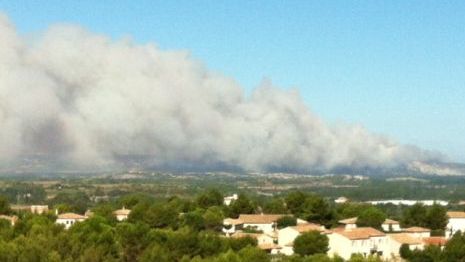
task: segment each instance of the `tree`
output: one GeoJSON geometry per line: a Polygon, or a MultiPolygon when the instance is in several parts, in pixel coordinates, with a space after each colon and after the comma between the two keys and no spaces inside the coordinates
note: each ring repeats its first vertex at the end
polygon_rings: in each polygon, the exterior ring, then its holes
{"type": "Polygon", "coordinates": [[[223,196],[218,190],[214,189],[210,189],[205,192],[199,195],[196,200],[197,204],[201,207],[206,209],[212,206],[221,206],[223,203],[223,196]]]}
{"type": "Polygon", "coordinates": [[[264,251],[257,248],[255,247],[249,246],[239,251],[239,256],[241,257],[241,261],[247,261],[262,262],[266,262],[270,261],[270,258],[269,257],[264,251]]]}
{"type": "Polygon", "coordinates": [[[285,201],[287,208],[289,209],[292,214],[297,215],[302,213],[303,205],[306,199],[307,195],[304,193],[300,191],[296,191],[290,193],[286,196],[285,201]]]}
{"type": "Polygon", "coordinates": [[[357,226],[363,227],[367,227],[380,228],[382,224],[386,218],[386,215],[382,211],[375,207],[369,207],[362,212],[357,219],[357,226]]]}
{"type": "Polygon", "coordinates": [[[401,226],[404,227],[418,226],[422,227],[426,227],[426,222],[427,210],[425,206],[419,203],[417,203],[404,211],[403,214],[401,221],[401,226]]]}
{"type": "Polygon", "coordinates": [[[325,253],[329,250],[328,246],[329,242],[328,237],[324,235],[317,231],[311,231],[302,234],[295,239],[293,248],[295,253],[303,256],[316,254],[319,253],[325,253]]]}
{"type": "Polygon", "coordinates": [[[213,206],[213,207],[208,208],[206,212],[203,214],[203,218],[205,223],[205,227],[208,229],[216,231],[218,231],[222,229],[224,216],[221,209],[217,206],[213,206]]]}
{"type": "Polygon", "coordinates": [[[463,235],[460,231],[456,233],[455,233],[453,237],[448,241],[444,248],[444,257],[446,261],[465,261],[465,232],[463,235]]]}
{"type": "Polygon", "coordinates": [[[6,215],[10,213],[11,211],[9,202],[7,198],[3,196],[0,196],[0,214],[4,214],[6,215]]]}
{"type": "Polygon", "coordinates": [[[410,259],[412,256],[412,252],[408,244],[402,244],[399,250],[399,253],[401,257],[402,258],[406,260],[410,259]]]}
{"type": "Polygon", "coordinates": [[[440,231],[444,230],[448,222],[447,212],[446,208],[443,207],[435,203],[435,204],[428,209],[426,217],[426,227],[430,228],[432,230],[438,230],[440,231]]]}
{"type": "Polygon", "coordinates": [[[238,217],[240,213],[241,214],[251,214],[255,212],[255,208],[251,201],[246,195],[242,194],[240,194],[237,200],[233,201],[230,207],[231,216],[234,217],[238,217]]]}
{"type": "Polygon", "coordinates": [[[278,229],[284,228],[290,226],[295,226],[297,223],[297,219],[295,217],[291,216],[286,216],[279,218],[277,221],[277,225],[278,229]]]}
{"type": "Polygon", "coordinates": [[[284,201],[280,198],[275,198],[265,204],[263,209],[265,213],[276,214],[282,214],[287,213],[287,209],[284,201]]]}
{"type": "Polygon", "coordinates": [[[308,195],[301,210],[302,214],[300,216],[304,218],[309,221],[325,225],[330,225],[333,218],[333,212],[329,205],[327,201],[320,196],[316,195],[308,195]]]}

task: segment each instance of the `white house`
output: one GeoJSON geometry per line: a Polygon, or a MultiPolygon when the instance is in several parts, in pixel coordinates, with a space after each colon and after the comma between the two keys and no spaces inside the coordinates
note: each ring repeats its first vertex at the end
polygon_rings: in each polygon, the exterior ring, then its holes
{"type": "Polygon", "coordinates": [[[399,252],[400,248],[403,244],[405,244],[409,246],[410,250],[420,249],[421,251],[424,247],[424,244],[422,239],[420,238],[414,237],[409,234],[405,233],[393,233],[391,234],[387,234],[388,237],[389,249],[388,253],[385,255],[390,255],[393,260],[400,260],[400,256],[399,252]]]}
{"type": "Polygon", "coordinates": [[[402,229],[404,230],[402,231],[414,237],[421,238],[427,238],[431,236],[431,230],[427,228],[419,227],[412,227],[408,228],[402,229]]]}
{"type": "Polygon", "coordinates": [[[40,214],[47,213],[49,210],[48,205],[31,205],[30,207],[31,213],[36,214],[40,214]]]}
{"type": "Polygon", "coordinates": [[[226,235],[230,235],[234,233],[243,229],[243,221],[239,219],[238,219],[227,218],[223,220],[223,225],[222,232],[226,234],[226,235]]]}
{"type": "Polygon", "coordinates": [[[304,224],[299,224],[295,226],[291,226],[278,230],[278,244],[281,248],[280,252],[286,255],[290,255],[294,254],[293,247],[293,243],[296,238],[301,234],[307,232],[314,231],[318,231],[324,233],[329,233],[329,231],[326,231],[325,227],[321,225],[317,224],[309,223],[304,224]]]}
{"type": "Polygon", "coordinates": [[[125,207],[122,207],[124,208],[114,211],[113,214],[117,217],[115,218],[119,221],[123,221],[127,219],[128,219],[128,217],[131,211],[130,209],[125,209],[125,207]]]}
{"type": "Polygon", "coordinates": [[[352,254],[359,253],[363,255],[368,255],[373,254],[378,255],[383,258],[388,258],[389,244],[385,233],[382,232],[370,227],[359,227],[350,229],[340,228],[334,229],[331,234],[328,234],[329,242],[329,248],[328,255],[338,255],[345,259],[349,259],[352,254]]]}
{"type": "Polygon", "coordinates": [[[64,214],[59,214],[56,221],[57,224],[61,224],[64,225],[65,229],[68,229],[73,225],[78,222],[80,222],[84,221],[88,217],[73,213],[62,213],[64,214]]]}
{"type": "Polygon", "coordinates": [[[460,230],[462,233],[465,232],[465,212],[451,211],[452,212],[447,212],[448,219],[448,223],[446,227],[446,236],[447,238],[451,238],[456,232],[460,230]]]}
{"type": "Polygon", "coordinates": [[[351,217],[353,218],[349,218],[338,221],[339,223],[344,225],[346,230],[357,228],[356,221],[357,223],[357,217],[351,217]]]}
{"type": "MultiPolygon", "coordinates": [[[[391,219],[385,219],[381,226],[382,226],[383,231],[387,232],[396,231],[394,232],[399,232],[402,230],[399,222],[391,219]]],[[[357,228],[357,217],[351,217],[353,218],[349,218],[338,221],[339,223],[344,225],[346,229],[350,229],[357,228]]]]}
{"type": "Polygon", "coordinates": [[[235,238],[250,237],[256,239],[258,248],[259,248],[268,252],[272,254],[276,254],[280,253],[279,249],[281,249],[275,242],[275,237],[271,235],[267,234],[259,233],[252,233],[236,232],[230,236],[233,238],[235,238]]]}
{"type": "Polygon", "coordinates": [[[402,230],[400,226],[400,223],[397,221],[389,219],[385,219],[385,220],[382,225],[381,224],[383,230],[386,232],[400,232],[402,230]]]}
{"type": "Polygon", "coordinates": [[[228,206],[232,203],[231,202],[238,199],[238,195],[236,194],[232,194],[234,195],[224,197],[224,202],[223,200],[224,205],[228,206]]]}
{"type": "Polygon", "coordinates": [[[341,196],[342,197],[339,197],[333,201],[337,204],[342,204],[347,202],[349,200],[345,197],[341,196]]]}
{"type": "Polygon", "coordinates": [[[10,222],[11,226],[13,226],[17,223],[18,219],[18,217],[16,216],[10,216],[4,215],[0,215],[0,219],[6,220],[10,222]]]}
{"type": "Polygon", "coordinates": [[[287,215],[281,214],[241,214],[238,219],[233,219],[229,218],[224,220],[223,223],[224,225],[223,232],[229,234],[233,233],[238,230],[239,227],[241,229],[246,228],[251,228],[264,233],[268,234],[272,234],[276,229],[278,219],[287,215]]]}

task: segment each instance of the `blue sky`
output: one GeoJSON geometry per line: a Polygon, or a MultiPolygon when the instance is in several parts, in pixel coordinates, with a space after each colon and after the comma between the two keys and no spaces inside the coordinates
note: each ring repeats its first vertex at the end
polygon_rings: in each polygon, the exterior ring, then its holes
{"type": "Polygon", "coordinates": [[[181,49],[188,50],[211,69],[234,78],[250,92],[264,77],[283,88],[297,88],[313,111],[331,123],[343,122],[360,123],[375,132],[385,134],[403,143],[419,145],[424,148],[439,150],[447,154],[455,161],[465,161],[465,15],[465,1],[238,1],[54,1],[8,1],[0,0],[0,10],[8,15],[22,34],[36,33],[46,29],[50,24],[67,22],[80,25],[92,31],[108,35],[116,39],[129,36],[137,43],[154,42],[163,49],[181,49]]]}

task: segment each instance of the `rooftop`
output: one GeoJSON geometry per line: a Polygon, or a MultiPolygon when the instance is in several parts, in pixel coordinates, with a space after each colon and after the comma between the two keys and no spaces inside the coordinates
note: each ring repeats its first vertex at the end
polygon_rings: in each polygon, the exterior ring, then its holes
{"type": "Polygon", "coordinates": [[[443,246],[447,243],[447,239],[443,237],[439,236],[435,236],[431,237],[423,238],[423,241],[425,245],[430,245],[443,246]]]}
{"type": "Polygon", "coordinates": [[[85,217],[85,216],[73,213],[63,213],[58,215],[58,219],[85,219],[88,217],[85,217]]]}
{"type": "Polygon", "coordinates": [[[126,215],[126,216],[130,214],[131,210],[129,209],[122,208],[124,209],[120,209],[113,212],[113,214],[118,215],[126,215]]]}
{"type": "Polygon", "coordinates": [[[423,243],[421,239],[416,238],[406,233],[397,233],[393,234],[388,234],[388,236],[395,240],[397,242],[403,244],[414,245],[418,245],[423,243]]]}
{"type": "Polygon", "coordinates": [[[411,228],[407,228],[403,229],[404,232],[415,233],[430,232],[431,230],[427,228],[419,227],[409,227],[411,228]]]}
{"type": "Polygon", "coordinates": [[[334,233],[337,233],[351,240],[363,239],[367,239],[373,237],[380,237],[385,236],[385,233],[370,227],[358,227],[360,228],[356,228],[348,230],[339,228],[333,230],[334,233]]]}
{"type": "Polygon", "coordinates": [[[238,219],[242,221],[243,223],[248,224],[268,224],[276,222],[276,221],[282,217],[287,216],[284,214],[241,214],[238,219]]]}
{"type": "Polygon", "coordinates": [[[465,218],[465,212],[457,211],[449,211],[451,212],[447,212],[447,216],[450,218],[465,218]]]}

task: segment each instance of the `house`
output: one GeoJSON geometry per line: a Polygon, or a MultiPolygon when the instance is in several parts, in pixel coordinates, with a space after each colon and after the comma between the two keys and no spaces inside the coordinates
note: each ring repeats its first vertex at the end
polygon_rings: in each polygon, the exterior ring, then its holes
{"type": "Polygon", "coordinates": [[[230,234],[238,230],[238,228],[243,229],[247,228],[251,228],[261,232],[269,234],[273,233],[276,229],[277,224],[277,220],[287,215],[281,214],[240,214],[238,219],[234,219],[228,218],[223,221],[224,229],[223,227],[223,232],[230,234]]]}
{"type": "Polygon", "coordinates": [[[446,236],[447,238],[451,238],[457,231],[465,232],[465,212],[451,211],[447,213],[448,219],[448,223],[446,227],[446,236]]]}
{"type": "Polygon", "coordinates": [[[57,224],[61,224],[64,225],[65,229],[68,229],[73,225],[78,222],[81,222],[88,218],[85,216],[73,213],[62,213],[64,214],[59,214],[56,221],[57,224]]]}
{"type": "Polygon", "coordinates": [[[10,222],[11,226],[15,226],[16,222],[17,224],[18,218],[17,216],[10,216],[4,215],[0,215],[0,219],[6,220],[10,222]]]}
{"type": "Polygon", "coordinates": [[[341,196],[342,197],[339,197],[333,201],[337,204],[342,204],[347,202],[349,200],[345,197],[341,196]]]}
{"type": "Polygon", "coordinates": [[[295,226],[291,226],[278,230],[278,245],[282,248],[279,252],[288,255],[293,255],[293,243],[296,238],[303,233],[313,231],[318,231],[322,233],[329,233],[324,226],[317,224],[309,223],[304,224],[299,224],[295,226]]]}
{"type": "Polygon", "coordinates": [[[414,237],[421,238],[426,238],[431,236],[431,230],[427,228],[419,227],[412,227],[408,228],[402,229],[404,230],[402,231],[414,237]]]}
{"type": "Polygon", "coordinates": [[[232,202],[233,201],[238,199],[238,195],[236,194],[232,194],[234,195],[224,197],[224,202],[223,200],[224,205],[229,206],[232,202]]]}
{"type": "Polygon", "coordinates": [[[223,220],[223,226],[222,230],[226,235],[230,235],[234,233],[243,229],[243,221],[239,219],[237,219],[227,218],[223,220]]]}
{"type": "Polygon", "coordinates": [[[420,238],[414,237],[409,234],[405,233],[393,233],[391,234],[387,234],[388,237],[389,249],[388,253],[385,255],[389,255],[395,260],[400,260],[400,256],[399,252],[402,245],[408,245],[410,250],[420,249],[420,250],[424,248],[424,243],[422,239],[420,238]]]}
{"type": "MultiPolygon", "coordinates": [[[[399,232],[403,229],[400,228],[400,223],[397,221],[390,219],[385,219],[381,226],[382,226],[383,231],[388,232],[394,231],[399,232]]],[[[357,217],[351,217],[353,218],[349,218],[338,221],[341,224],[345,225],[345,229],[350,229],[357,228],[357,217]]]]}
{"type": "Polygon", "coordinates": [[[338,223],[343,224],[346,230],[357,228],[356,221],[357,223],[357,217],[351,217],[353,218],[349,218],[338,221],[338,223]]]}
{"type": "Polygon", "coordinates": [[[385,220],[381,226],[382,226],[383,231],[388,232],[400,232],[401,230],[400,223],[397,221],[390,219],[385,219],[385,220]]]}
{"type": "Polygon", "coordinates": [[[236,232],[230,236],[233,238],[236,238],[249,237],[253,238],[257,240],[257,247],[269,253],[274,254],[278,254],[281,247],[276,244],[275,241],[275,237],[272,235],[260,233],[250,233],[240,232],[236,232]]]}
{"type": "Polygon", "coordinates": [[[333,229],[331,234],[328,234],[329,242],[329,248],[328,255],[338,255],[345,259],[350,259],[351,255],[358,253],[365,255],[375,254],[387,259],[389,251],[389,244],[385,233],[370,227],[359,227],[350,229],[342,228],[333,229]]]}
{"type": "Polygon", "coordinates": [[[119,221],[123,221],[127,219],[128,219],[128,217],[131,211],[130,209],[125,209],[125,207],[122,207],[124,208],[114,211],[113,214],[117,217],[115,218],[119,221]]]}
{"type": "Polygon", "coordinates": [[[434,237],[430,237],[424,238],[422,239],[425,246],[431,245],[438,246],[442,248],[447,244],[447,238],[440,236],[432,236],[434,237]]]}
{"type": "Polygon", "coordinates": [[[49,210],[49,209],[48,205],[31,205],[30,208],[31,213],[36,214],[43,214],[48,212],[49,210]]]}

